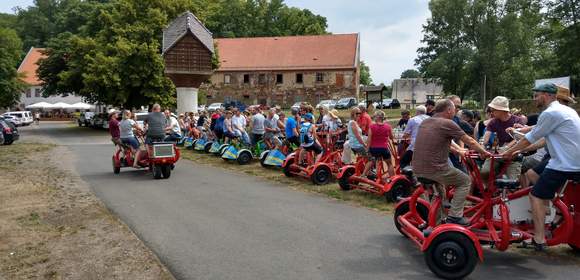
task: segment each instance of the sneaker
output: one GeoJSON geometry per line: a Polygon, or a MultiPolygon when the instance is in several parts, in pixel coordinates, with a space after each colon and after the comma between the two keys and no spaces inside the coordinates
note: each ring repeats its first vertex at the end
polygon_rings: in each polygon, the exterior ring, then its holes
{"type": "Polygon", "coordinates": [[[533,249],[537,252],[541,252],[545,251],[547,246],[546,243],[537,243],[532,237],[531,242],[527,242],[525,241],[517,248],[528,249],[533,249]]]}
{"type": "Polygon", "coordinates": [[[463,217],[458,217],[448,216],[446,219],[446,223],[450,223],[459,225],[464,226],[469,226],[470,224],[469,220],[467,218],[463,217]]]}

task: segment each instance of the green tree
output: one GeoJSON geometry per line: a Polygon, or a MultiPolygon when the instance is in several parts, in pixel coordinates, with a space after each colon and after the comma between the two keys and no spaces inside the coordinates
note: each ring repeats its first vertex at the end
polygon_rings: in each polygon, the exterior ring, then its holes
{"type": "Polygon", "coordinates": [[[402,79],[407,78],[419,78],[421,77],[421,73],[418,71],[414,69],[409,69],[402,72],[401,77],[402,79]]]}
{"type": "Polygon", "coordinates": [[[9,28],[14,29],[16,25],[17,17],[14,15],[10,14],[0,13],[0,28],[9,28]]]}
{"type": "Polygon", "coordinates": [[[373,82],[370,73],[370,69],[368,65],[366,65],[364,61],[360,61],[360,74],[359,83],[366,86],[371,85],[373,82]]]}
{"type": "Polygon", "coordinates": [[[15,105],[19,100],[24,86],[19,79],[17,71],[17,66],[20,61],[22,53],[21,51],[22,43],[17,34],[14,30],[3,28],[0,27],[0,108],[9,107],[15,105]]]}

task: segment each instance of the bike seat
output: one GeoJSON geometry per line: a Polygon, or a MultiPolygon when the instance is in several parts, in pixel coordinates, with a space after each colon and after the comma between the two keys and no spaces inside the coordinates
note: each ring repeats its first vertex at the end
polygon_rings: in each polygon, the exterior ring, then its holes
{"type": "Polygon", "coordinates": [[[496,187],[499,189],[510,189],[508,190],[518,189],[520,185],[519,181],[518,180],[510,179],[496,179],[495,182],[496,187]]]}
{"type": "Polygon", "coordinates": [[[401,173],[405,176],[410,178],[414,175],[412,166],[408,166],[404,167],[401,171],[401,173]]]}
{"type": "Polygon", "coordinates": [[[432,185],[437,184],[437,182],[423,177],[418,177],[417,179],[421,184],[426,185],[432,185]]]}

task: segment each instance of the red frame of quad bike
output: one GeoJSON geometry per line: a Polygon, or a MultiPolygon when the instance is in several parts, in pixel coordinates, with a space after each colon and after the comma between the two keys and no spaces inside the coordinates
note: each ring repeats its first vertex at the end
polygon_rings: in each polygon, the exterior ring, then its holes
{"type": "MultiPolygon", "coordinates": [[[[404,184],[403,188],[407,188],[407,190],[401,195],[405,197],[410,195],[411,189],[413,185],[407,176],[401,174],[400,169],[400,156],[395,145],[394,147],[390,141],[388,147],[394,162],[395,175],[389,177],[390,182],[384,182],[382,178],[385,173],[385,171],[382,163],[376,167],[377,172],[375,181],[362,176],[366,164],[369,160],[369,157],[357,156],[356,163],[343,166],[337,176],[341,189],[347,191],[353,189],[357,189],[375,194],[381,196],[385,196],[388,201],[395,201],[401,197],[399,195],[391,193],[391,191],[397,184],[404,184]]],[[[376,164],[380,162],[380,160],[376,160],[376,164]]]]}
{"type": "MultiPolygon", "coordinates": [[[[483,252],[481,243],[491,244],[500,251],[506,251],[511,243],[518,243],[533,237],[533,224],[529,223],[512,224],[509,215],[509,209],[506,202],[530,195],[531,187],[521,188],[511,191],[498,189],[495,183],[494,168],[491,169],[486,189],[475,160],[479,155],[474,152],[469,152],[463,159],[474,185],[480,192],[481,196],[468,195],[467,200],[473,205],[465,208],[464,215],[469,218],[470,226],[466,227],[453,224],[445,224],[437,225],[437,215],[441,212],[443,201],[440,195],[435,195],[431,203],[421,198],[425,193],[433,195],[433,190],[418,183],[418,187],[411,197],[402,200],[395,206],[395,224],[400,232],[411,239],[426,255],[426,261],[429,257],[428,250],[435,239],[438,245],[445,241],[446,233],[457,233],[470,240],[474,254],[479,260],[483,262],[483,252]],[[500,218],[493,218],[494,206],[498,206],[500,218]],[[425,216],[426,209],[428,214],[426,221],[425,216]]],[[[553,228],[547,224],[546,229],[552,233],[545,243],[550,246],[567,243],[577,251],[580,246],[580,209],[574,207],[574,214],[569,211],[569,206],[580,203],[580,183],[569,182],[559,192],[552,201],[557,213],[561,214],[560,222],[553,228]]],[[[453,188],[445,188],[446,195],[450,200],[453,196],[453,188]]],[[[490,159],[492,167],[497,159],[501,159],[501,155],[493,155],[490,159]]],[[[505,164],[498,174],[504,174],[508,164],[505,164]]],[[[443,278],[448,277],[439,274],[430,266],[431,270],[443,278]]]]}
{"type": "MultiPolygon", "coordinates": [[[[167,158],[153,159],[148,156],[153,153],[153,149],[152,145],[146,145],[146,149],[147,153],[141,152],[141,158],[137,164],[141,167],[149,167],[149,171],[152,171],[153,165],[170,165],[174,164],[179,160],[180,156],[180,150],[176,148],[175,142],[173,143],[173,147],[175,154],[175,156],[171,158],[167,158]]],[[[116,150],[112,157],[113,165],[114,169],[114,173],[119,173],[121,168],[133,167],[134,159],[133,154],[130,147],[126,145],[122,144],[116,144],[116,150]],[[121,163],[121,157],[123,154],[128,165],[124,166],[121,163]]],[[[140,139],[143,140],[142,136],[140,139]]]]}
{"type": "Polygon", "coordinates": [[[300,147],[287,156],[282,166],[286,176],[297,176],[310,179],[316,184],[327,184],[332,176],[336,176],[343,164],[342,161],[342,149],[336,148],[336,143],[341,134],[345,131],[344,129],[333,132],[326,131],[322,132],[317,132],[318,138],[320,141],[325,154],[317,161],[315,159],[316,157],[313,151],[307,151],[306,156],[306,166],[301,166],[296,163],[297,155],[304,149],[300,147]],[[328,177],[324,182],[316,179],[319,172],[326,172],[328,177]]]}

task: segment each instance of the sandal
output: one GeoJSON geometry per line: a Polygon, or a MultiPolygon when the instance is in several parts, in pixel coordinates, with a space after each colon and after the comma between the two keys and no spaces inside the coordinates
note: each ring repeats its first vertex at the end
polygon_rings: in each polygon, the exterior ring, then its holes
{"type": "Polygon", "coordinates": [[[541,252],[545,251],[547,246],[546,243],[537,243],[532,237],[531,242],[529,242],[523,241],[522,244],[517,248],[528,249],[533,249],[538,252],[541,252]]]}

